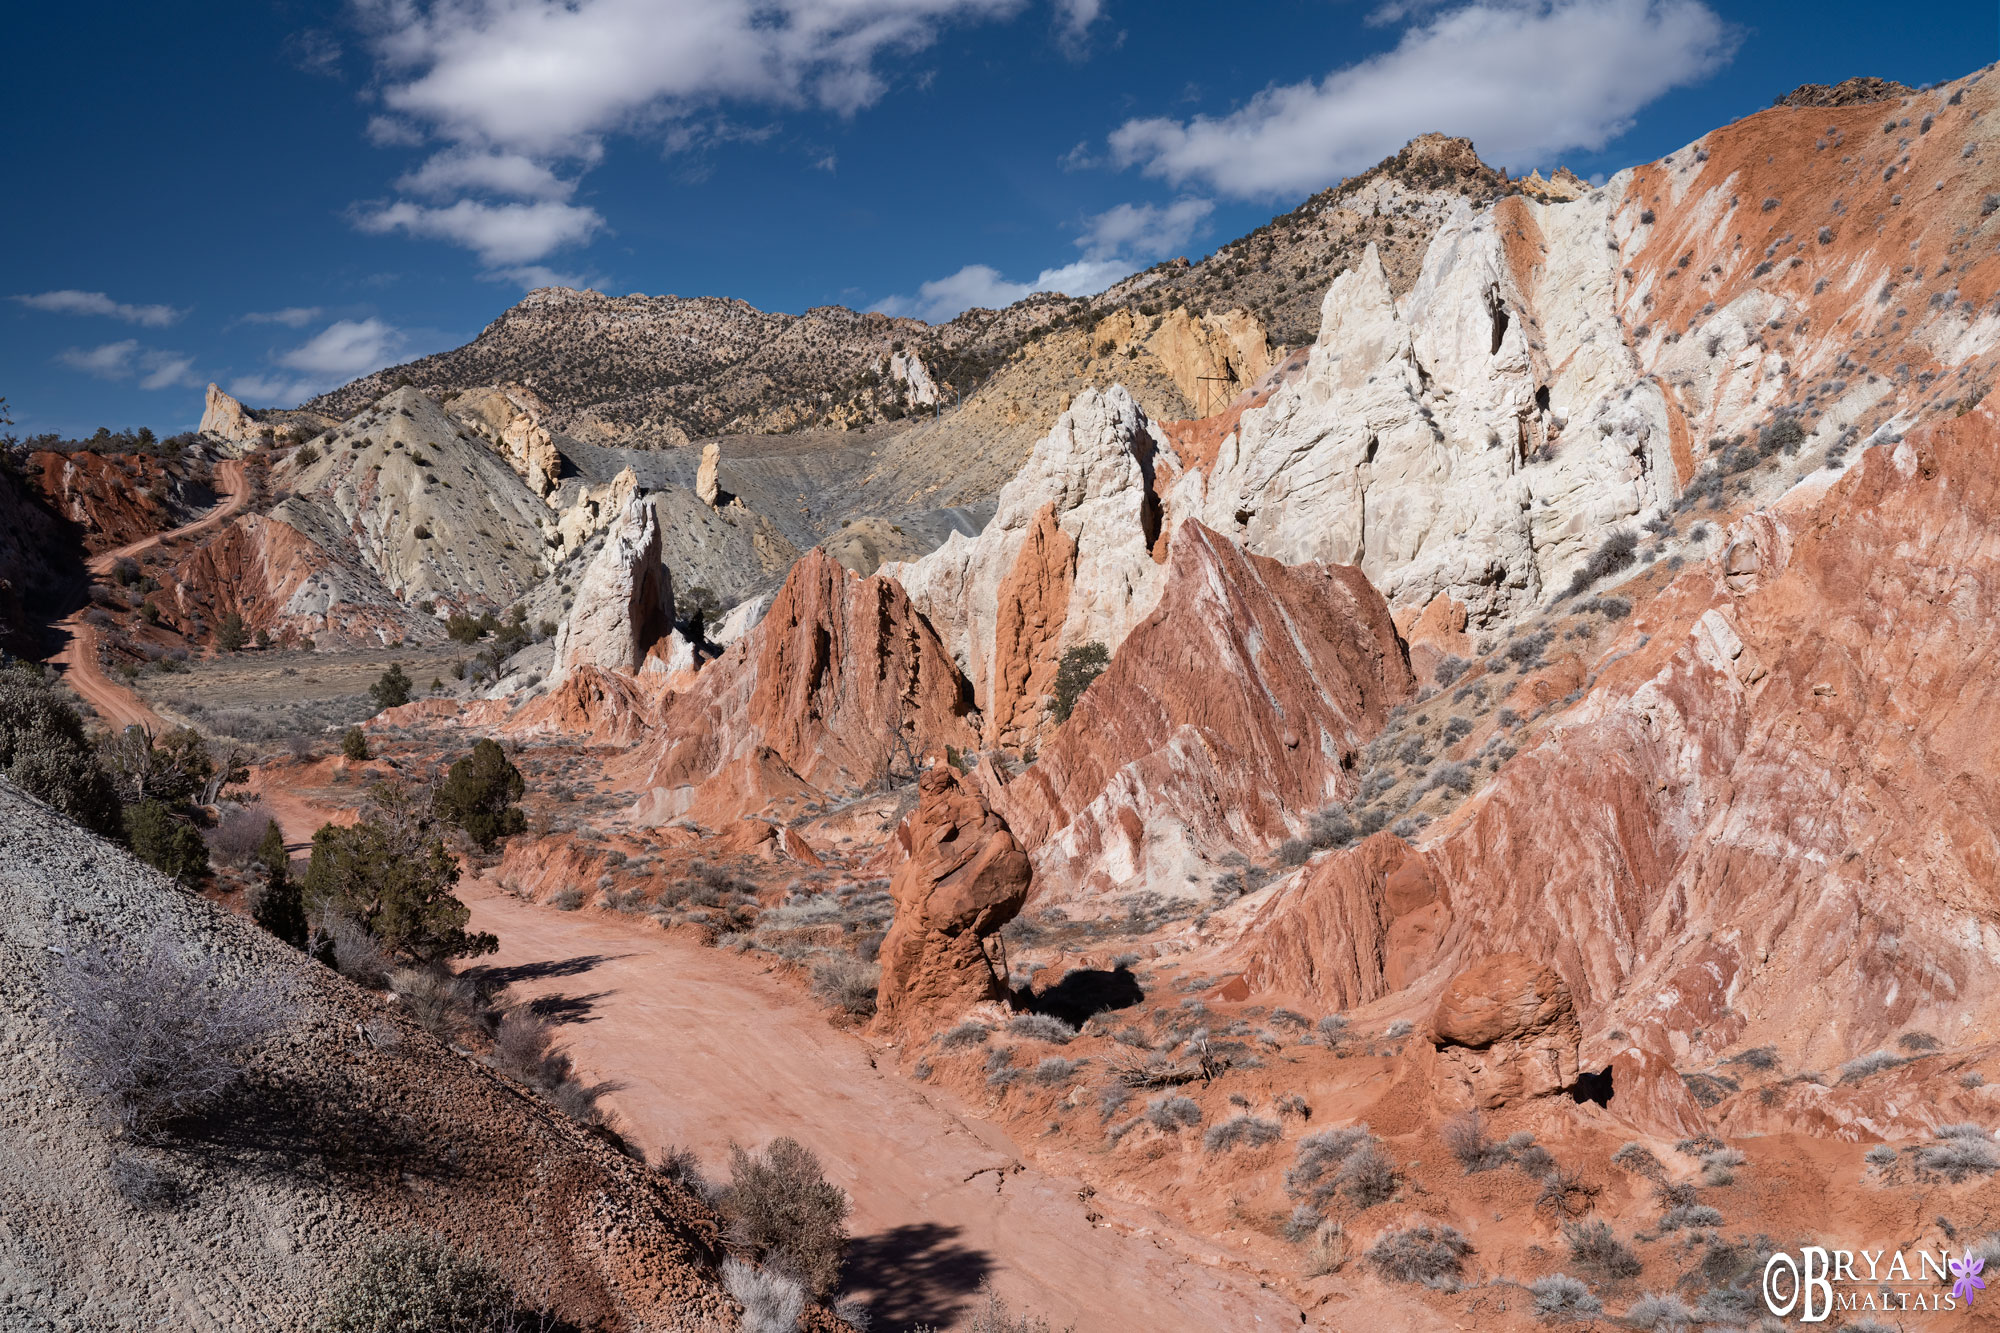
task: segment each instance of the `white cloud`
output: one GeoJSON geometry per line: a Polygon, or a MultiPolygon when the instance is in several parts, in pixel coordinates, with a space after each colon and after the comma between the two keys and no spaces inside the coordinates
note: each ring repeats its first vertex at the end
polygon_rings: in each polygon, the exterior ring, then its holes
{"type": "Polygon", "coordinates": [[[105,293],[65,289],[33,294],[16,295],[13,299],[32,308],[49,312],[85,315],[107,316],[147,327],[164,327],[178,321],[185,312],[166,305],[135,305],[114,301],[105,293]]]}
{"type": "Polygon", "coordinates": [[[274,324],[292,328],[302,328],[322,314],[322,307],[289,307],[269,312],[249,312],[240,317],[240,322],[251,324],[274,324]]]}
{"type": "Polygon", "coordinates": [[[68,368],[106,380],[115,381],[137,378],[139,387],[148,391],[199,383],[192,373],[194,358],[178,352],[143,347],[137,341],[128,339],[88,349],[68,348],[58,354],[56,360],[68,368]]]}
{"type": "Polygon", "coordinates": [[[454,149],[434,155],[417,170],[400,178],[395,184],[400,191],[430,198],[447,197],[468,192],[481,192],[544,200],[566,200],[575,190],[575,181],[559,178],[550,167],[517,153],[454,149]]]}
{"type": "Polygon", "coordinates": [[[1090,29],[1101,15],[1103,6],[1102,0],[1055,0],[1058,23],[1058,37],[1066,51],[1074,57],[1082,54],[1090,29]]]}
{"type": "MultiPolygon", "coordinates": [[[[431,0],[358,0],[374,29],[374,47],[387,79],[381,98],[389,111],[461,144],[501,147],[545,157],[570,155],[604,134],[669,120],[698,107],[730,101],[817,106],[848,114],[878,99],[887,86],[875,69],[879,57],[926,48],[946,21],[1008,17],[1020,10],[1023,0],[431,0]]],[[[1072,24],[1079,9],[1096,10],[1095,0],[1064,0],[1072,24]]]]}
{"type": "Polygon", "coordinates": [[[403,201],[355,215],[360,230],[380,234],[402,229],[411,235],[451,241],[475,251],[486,264],[496,267],[534,262],[556,249],[586,240],[603,225],[604,219],[593,209],[548,200],[531,203],[489,204],[463,199],[444,207],[427,207],[403,201]]]}
{"type": "Polygon", "coordinates": [[[320,378],[343,381],[374,371],[392,362],[406,341],[402,331],[376,317],[358,321],[346,320],[336,321],[303,344],[274,358],[279,365],[320,378]]]}
{"type": "Polygon", "coordinates": [[[317,379],[296,379],[274,375],[268,376],[259,375],[232,378],[227,387],[231,395],[251,406],[292,406],[316,396],[333,385],[326,381],[317,379]]]}
{"type": "Polygon", "coordinates": [[[1639,109],[1673,88],[1696,81],[1730,59],[1738,34],[1700,0],[1480,0],[1436,15],[1406,32],[1393,50],[1338,70],[1320,81],[1270,87],[1228,116],[1129,120],[1109,136],[1114,161],[1177,184],[1197,181],[1231,196],[1253,198],[1313,191],[1373,164],[1419,133],[1432,130],[1472,137],[1485,159],[1507,166],[1524,166],[1569,149],[1598,150],[1624,132],[1639,109]]]}
{"type": "Polygon", "coordinates": [[[1002,308],[1037,292],[1055,291],[1070,296],[1094,295],[1137,270],[1138,265],[1119,260],[1085,259],[1060,268],[1044,270],[1032,282],[1010,282],[988,264],[969,265],[946,277],[923,283],[915,297],[894,296],[877,303],[871,308],[895,316],[911,316],[931,322],[944,322],[973,307],[1002,308]]]}
{"type": "Polygon", "coordinates": [[[1213,200],[1186,197],[1166,206],[1122,204],[1092,218],[1086,233],[1075,242],[1092,258],[1106,258],[1116,254],[1135,254],[1153,260],[1182,249],[1214,210],[1213,200]]]}

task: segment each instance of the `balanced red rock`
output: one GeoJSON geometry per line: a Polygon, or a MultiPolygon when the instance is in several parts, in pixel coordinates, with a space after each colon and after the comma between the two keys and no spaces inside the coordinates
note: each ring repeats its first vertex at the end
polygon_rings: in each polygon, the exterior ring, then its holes
{"type": "Polygon", "coordinates": [[[897,913],[880,950],[881,973],[877,1022],[886,1029],[914,1029],[948,1020],[979,1002],[1002,997],[1005,987],[988,958],[983,940],[1016,916],[1028,894],[1031,878],[1030,863],[1004,822],[949,765],[937,765],[920,780],[918,808],[898,828],[896,838],[908,857],[890,885],[897,913]]]}
{"type": "Polygon", "coordinates": [[[1520,953],[1490,955],[1457,974],[1445,989],[1432,1018],[1430,1038],[1437,1049],[1442,1101],[1492,1110],[1522,1100],[1563,1091],[1577,1082],[1580,1032],[1572,999],[1559,974],[1520,953]]]}

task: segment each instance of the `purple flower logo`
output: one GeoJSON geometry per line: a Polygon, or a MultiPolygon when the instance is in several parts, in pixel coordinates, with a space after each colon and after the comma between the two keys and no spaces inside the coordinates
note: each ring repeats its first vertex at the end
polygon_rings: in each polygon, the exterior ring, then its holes
{"type": "Polygon", "coordinates": [[[1951,1290],[1952,1297],[1963,1299],[1969,1308],[1973,1301],[1975,1290],[1983,1290],[1986,1284],[1979,1275],[1983,1269],[1985,1259],[1968,1249],[1963,1259],[1949,1261],[1950,1271],[1956,1279],[1951,1290]]]}

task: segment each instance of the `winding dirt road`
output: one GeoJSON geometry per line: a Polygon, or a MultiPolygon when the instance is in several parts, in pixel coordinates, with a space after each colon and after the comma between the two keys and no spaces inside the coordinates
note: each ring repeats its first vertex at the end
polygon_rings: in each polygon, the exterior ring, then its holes
{"type": "Polygon", "coordinates": [[[920,1322],[946,1328],[969,1317],[978,1282],[987,1275],[1014,1305],[1085,1333],[1212,1333],[1300,1328],[1300,1308],[1208,1242],[1185,1235],[1160,1214],[1093,1197],[1098,1222],[1090,1221],[1076,1181],[1046,1176],[1026,1164],[1003,1129],[966,1112],[952,1096],[879,1068],[866,1041],[835,1029],[794,987],[760,970],[754,961],[667,937],[655,926],[594,913],[557,911],[522,901],[485,883],[467,883],[473,928],[495,932],[501,953],[486,962],[512,983],[512,995],[541,998],[582,1072],[622,1085],[605,1099],[630,1137],[651,1154],[673,1145],[697,1150],[711,1176],[724,1172],[731,1142],[752,1146],[786,1134],[813,1148],[854,1201],[850,1227],[857,1240],[846,1288],[870,1303],[877,1329],[898,1333],[920,1322]]]}
{"type": "MultiPolygon", "coordinates": [[[[50,661],[61,670],[64,681],[112,728],[121,730],[135,724],[163,730],[164,722],[136,693],[109,677],[100,665],[96,629],[84,620],[90,608],[86,604],[60,623],[68,642],[50,661]]],[[[95,579],[108,576],[117,560],[145,552],[168,540],[196,534],[227,521],[244,508],[250,493],[242,460],[219,463],[215,475],[217,487],[225,495],[221,503],[193,522],[91,557],[86,568],[95,579]]]]}
{"type": "MultiPolygon", "coordinates": [[[[1218,1244],[1190,1236],[1155,1211],[1096,1196],[1085,1206],[1078,1181],[1043,1174],[1027,1164],[1004,1130],[970,1113],[948,1092],[918,1085],[877,1063],[869,1042],[830,1026],[820,1008],[750,959],[670,938],[650,923],[587,911],[566,912],[522,901],[482,879],[460,884],[475,929],[495,932],[500,953],[480,962],[553,1019],[583,1078],[619,1084],[604,1100],[629,1138],[653,1157],[673,1146],[695,1149],[710,1177],[726,1176],[729,1145],[757,1146],[786,1134],[813,1148],[851,1198],[853,1244],[844,1290],[868,1302],[880,1333],[965,1326],[988,1276],[1017,1313],[1032,1312],[1082,1333],[1268,1333],[1301,1328],[1301,1310],[1218,1244]]],[[[252,782],[294,849],[303,851],[320,822],[353,817],[258,780],[252,782]]]]}

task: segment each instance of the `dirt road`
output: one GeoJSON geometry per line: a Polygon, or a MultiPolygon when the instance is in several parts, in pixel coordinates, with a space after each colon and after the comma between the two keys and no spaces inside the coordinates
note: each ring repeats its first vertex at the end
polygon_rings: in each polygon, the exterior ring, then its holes
{"type": "Polygon", "coordinates": [[[605,1099],[632,1138],[651,1154],[672,1144],[695,1149],[711,1175],[724,1173],[730,1142],[753,1146],[787,1134],[815,1149],[854,1202],[849,1289],[870,1302],[878,1331],[898,1333],[920,1322],[947,1329],[968,1319],[979,1280],[989,1275],[1017,1310],[1039,1311],[1058,1329],[1073,1321],[1079,1333],[1212,1333],[1299,1328],[1299,1307],[1156,1213],[1093,1198],[1101,1222],[1088,1222],[1076,1181],[1047,1177],[1026,1166],[1003,1130],[966,1113],[947,1095],[877,1069],[866,1042],[834,1029],[795,987],[762,972],[753,960],[668,938],[653,924],[535,906],[482,883],[466,883],[473,927],[498,934],[501,953],[489,961],[522,997],[543,997],[582,1072],[623,1086],[605,1099]]]}
{"type": "MultiPolygon", "coordinates": [[[[135,724],[163,730],[163,720],[135,693],[105,674],[99,661],[96,630],[84,620],[90,608],[86,605],[60,623],[67,636],[67,644],[51,660],[62,672],[64,681],[111,727],[119,730],[135,724]]],[[[87,563],[93,578],[108,576],[116,560],[140,554],[169,539],[195,534],[227,521],[242,509],[250,496],[243,461],[235,460],[218,464],[215,482],[226,498],[213,509],[191,523],[97,555],[87,563]]]]}

